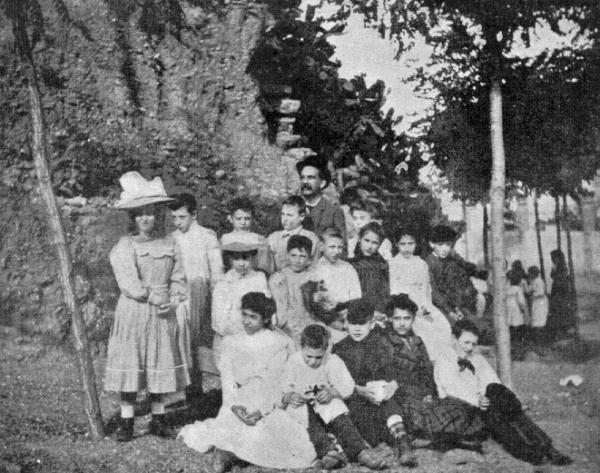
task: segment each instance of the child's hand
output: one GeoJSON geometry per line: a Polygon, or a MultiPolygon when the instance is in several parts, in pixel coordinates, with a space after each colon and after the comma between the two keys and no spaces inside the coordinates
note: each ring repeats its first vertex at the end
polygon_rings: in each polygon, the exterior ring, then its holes
{"type": "Polygon", "coordinates": [[[429,311],[424,306],[420,308],[420,315],[426,320],[430,322],[433,322],[433,317],[429,311]]]}
{"type": "Polygon", "coordinates": [[[289,392],[283,395],[282,401],[284,405],[289,405],[295,408],[299,407],[306,403],[306,397],[296,392],[289,392]]]}
{"type": "Polygon", "coordinates": [[[433,398],[431,394],[428,395],[424,396],[423,401],[422,399],[423,403],[428,404],[432,404],[433,402],[433,398]]]}
{"type": "Polygon", "coordinates": [[[262,416],[259,411],[256,411],[250,414],[249,414],[244,406],[236,405],[231,407],[231,411],[245,424],[251,426],[257,425],[256,423],[262,416]],[[258,418],[257,416],[258,413],[258,418]]]}
{"type": "Polygon", "coordinates": [[[333,388],[327,386],[323,386],[318,392],[315,397],[316,401],[321,404],[328,404],[336,397],[337,393],[333,388]]]}
{"type": "Polygon", "coordinates": [[[246,418],[249,423],[248,425],[256,425],[256,424],[262,417],[262,413],[259,411],[261,410],[257,410],[253,412],[248,414],[246,418]]]}
{"type": "Polygon", "coordinates": [[[464,318],[464,314],[458,309],[457,309],[454,311],[449,312],[449,317],[454,321],[458,321],[464,318]]]}

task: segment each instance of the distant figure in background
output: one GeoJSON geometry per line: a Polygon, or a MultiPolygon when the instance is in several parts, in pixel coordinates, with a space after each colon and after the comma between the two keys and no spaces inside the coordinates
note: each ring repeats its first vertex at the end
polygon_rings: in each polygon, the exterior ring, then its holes
{"type": "Polygon", "coordinates": [[[557,249],[552,251],[550,254],[553,267],[551,272],[551,276],[553,281],[550,295],[548,319],[546,325],[546,333],[550,342],[557,340],[558,338],[567,334],[569,330],[575,327],[575,322],[574,299],[570,289],[570,278],[564,255],[562,251],[557,249]]]}
{"type": "MultiPolygon", "coordinates": [[[[507,276],[508,279],[508,274],[512,274],[514,278],[518,278],[519,282],[519,285],[522,289],[524,294],[528,294],[529,290],[527,275],[522,264],[521,260],[514,260],[508,273],[507,276]]],[[[529,312],[524,315],[524,325],[529,327],[531,320],[530,322],[529,312]]]]}
{"type": "Polygon", "coordinates": [[[544,332],[547,321],[549,308],[545,282],[541,277],[540,269],[536,266],[532,266],[528,268],[529,290],[529,294],[531,301],[531,321],[533,341],[538,344],[542,343],[544,339],[544,332]]]}
{"type": "Polygon", "coordinates": [[[506,301],[506,314],[511,336],[511,340],[516,341],[524,341],[526,329],[525,320],[529,318],[529,311],[525,294],[521,285],[522,280],[517,272],[509,271],[507,276],[506,301]]]}

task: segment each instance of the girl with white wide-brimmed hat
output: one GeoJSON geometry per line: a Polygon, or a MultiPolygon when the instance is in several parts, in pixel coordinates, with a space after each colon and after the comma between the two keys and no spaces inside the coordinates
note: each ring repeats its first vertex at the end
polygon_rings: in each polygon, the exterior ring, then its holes
{"type": "Polygon", "coordinates": [[[169,432],[164,421],[164,394],[182,390],[190,381],[184,355],[180,347],[179,327],[176,317],[176,310],[186,297],[186,284],[178,247],[173,237],[165,236],[164,223],[164,205],[173,200],[167,196],[160,177],[148,181],[136,172],[129,172],[119,178],[123,191],[115,205],[116,209],[128,211],[130,215],[132,232],[121,238],[110,253],[110,260],[121,294],[116,309],[109,340],[105,384],[105,390],[119,392],[121,399],[121,419],[116,438],[121,441],[131,440],[133,433],[135,399],[139,390],[147,389],[151,400],[152,410],[151,433],[165,437],[169,432]]]}

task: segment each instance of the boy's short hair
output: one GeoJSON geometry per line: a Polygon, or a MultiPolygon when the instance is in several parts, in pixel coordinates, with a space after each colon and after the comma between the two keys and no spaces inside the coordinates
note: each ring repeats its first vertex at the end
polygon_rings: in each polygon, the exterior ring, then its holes
{"type": "Polygon", "coordinates": [[[301,196],[293,195],[288,197],[282,202],[282,206],[293,206],[297,208],[300,215],[306,214],[307,212],[305,200],[301,196]]]}
{"type": "Polygon", "coordinates": [[[308,237],[301,235],[296,234],[291,236],[288,241],[286,246],[287,252],[291,251],[293,249],[305,249],[309,256],[312,251],[313,245],[312,241],[308,237]]]}
{"type": "Polygon", "coordinates": [[[348,311],[346,319],[348,324],[359,325],[363,325],[369,322],[373,319],[374,315],[374,309],[373,305],[369,303],[366,299],[360,298],[362,299],[354,299],[349,301],[345,304],[348,311]]]}
{"type": "Polygon", "coordinates": [[[241,210],[249,213],[254,216],[255,208],[253,202],[249,198],[245,197],[234,198],[229,204],[228,207],[228,211],[230,215],[233,215],[237,210],[241,210]]]}
{"type": "Polygon", "coordinates": [[[188,193],[172,194],[171,198],[176,199],[168,204],[168,208],[173,211],[178,210],[181,208],[185,208],[192,215],[197,209],[197,204],[196,200],[194,196],[188,193]]]}
{"type": "Polygon", "coordinates": [[[476,336],[480,339],[481,332],[475,323],[469,320],[465,319],[461,319],[456,322],[452,328],[452,333],[457,339],[465,332],[469,332],[476,336]]]}
{"type": "Polygon", "coordinates": [[[351,216],[355,211],[362,211],[366,212],[370,215],[372,219],[380,219],[382,211],[380,207],[377,203],[373,201],[368,201],[362,200],[353,202],[350,206],[350,212],[351,216]]]}
{"type": "Polygon", "coordinates": [[[385,306],[385,313],[388,317],[392,317],[395,309],[405,310],[413,314],[413,316],[417,314],[418,308],[417,304],[406,294],[402,293],[390,296],[385,306]]]}
{"type": "Polygon", "coordinates": [[[448,226],[442,225],[438,225],[433,228],[430,233],[430,242],[435,244],[446,243],[453,243],[457,237],[457,233],[453,229],[448,226]]]}
{"type": "Polygon", "coordinates": [[[328,345],[329,341],[329,334],[328,330],[324,327],[320,325],[315,324],[311,324],[306,327],[303,331],[301,337],[301,346],[316,349],[326,349],[328,345]]]}
{"type": "Polygon", "coordinates": [[[340,230],[335,227],[328,227],[320,233],[319,237],[322,242],[325,242],[326,238],[337,238],[343,240],[345,240],[344,239],[340,231],[340,230]]]}
{"type": "Polygon", "coordinates": [[[354,203],[362,200],[362,197],[357,186],[352,186],[350,187],[346,187],[342,192],[339,199],[341,205],[348,205],[350,208],[354,203]]]}
{"type": "Polygon", "coordinates": [[[261,292],[248,292],[242,296],[241,303],[241,308],[246,309],[259,314],[262,319],[263,327],[270,327],[272,317],[276,310],[275,302],[270,298],[261,292]]]}

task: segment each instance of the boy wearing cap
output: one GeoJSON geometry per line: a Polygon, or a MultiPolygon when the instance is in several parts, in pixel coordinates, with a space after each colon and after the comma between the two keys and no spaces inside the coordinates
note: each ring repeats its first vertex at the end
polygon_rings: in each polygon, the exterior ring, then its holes
{"type": "Polygon", "coordinates": [[[317,234],[321,234],[326,228],[333,227],[337,228],[344,241],[346,241],[346,225],[344,213],[342,209],[339,205],[328,200],[323,194],[324,189],[331,183],[331,176],[327,167],[327,160],[318,156],[310,156],[297,163],[296,168],[300,178],[301,184],[301,193],[307,206],[312,226],[310,229],[317,234]]]}
{"type": "Polygon", "coordinates": [[[396,447],[401,465],[414,466],[416,462],[409,439],[404,428],[401,408],[394,396],[396,389],[392,367],[389,361],[392,355],[390,348],[381,330],[375,324],[373,319],[374,313],[373,307],[363,298],[347,302],[347,322],[348,336],[333,346],[332,353],[336,354],[344,361],[356,384],[355,392],[346,402],[355,425],[365,440],[372,446],[384,442],[396,447]]]}
{"type": "Polygon", "coordinates": [[[474,265],[451,253],[457,236],[456,231],[446,226],[440,225],[433,228],[430,237],[430,245],[432,252],[425,258],[430,274],[433,304],[441,310],[448,319],[451,324],[465,317],[472,318],[477,312],[477,292],[470,278],[472,276],[481,276],[474,265]]]}
{"type": "Polygon", "coordinates": [[[311,261],[310,257],[313,248],[311,239],[303,235],[292,235],[287,242],[288,265],[271,276],[269,283],[269,287],[275,301],[277,309],[276,321],[275,325],[292,338],[299,349],[300,345],[300,338],[305,327],[315,321],[303,302],[302,286],[308,281],[314,279],[314,273],[308,268],[311,261]]]}
{"type": "Polygon", "coordinates": [[[262,243],[259,235],[249,232],[233,232],[222,236],[221,247],[226,263],[230,264],[231,268],[215,286],[213,291],[212,306],[212,327],[215,332],[213,346],[214,356],[217,364],[221,354],[224,337],[244,333],[241,310],[241,299],[248,292],[261,292],[270,297],[269,291],[265,274],[254,269],[256,255],[262,243]]]}
{"type": "Polygon", "coordinates": [[[278,271],[289,265],[288,255],[289,249],[287,245],[291,237],[295,235],[301,235],[308,238],[312,244],[312,249],[309,254],[311,263],[314,259],[318,246],[318,237],[314,232],[307,230],[303,227],[303,223],[307,214],[306,205],[303,198],[299,196],[290,196],[282,203],[281,216],[282,230],[274,232],[268,236],[267,240],[271,251],[274,256],[276,270],[278,271]]]}
{"type": "Polygon", "coordinates": [[[275,269],[274,259],[265,237],[257,233],[251,231],[254,218],[255,209],[254,205],[250,199],[245,197],[241,197],[232,200],[229,205],[229,214],[227,219],[233,228],[232,232],[221,235],[221,244],[224,238],[235,237],[236,234],[249,234],[259,242],[256,258],[256,268],[261,270],[268,274],[272,274],[275,269]]]}

